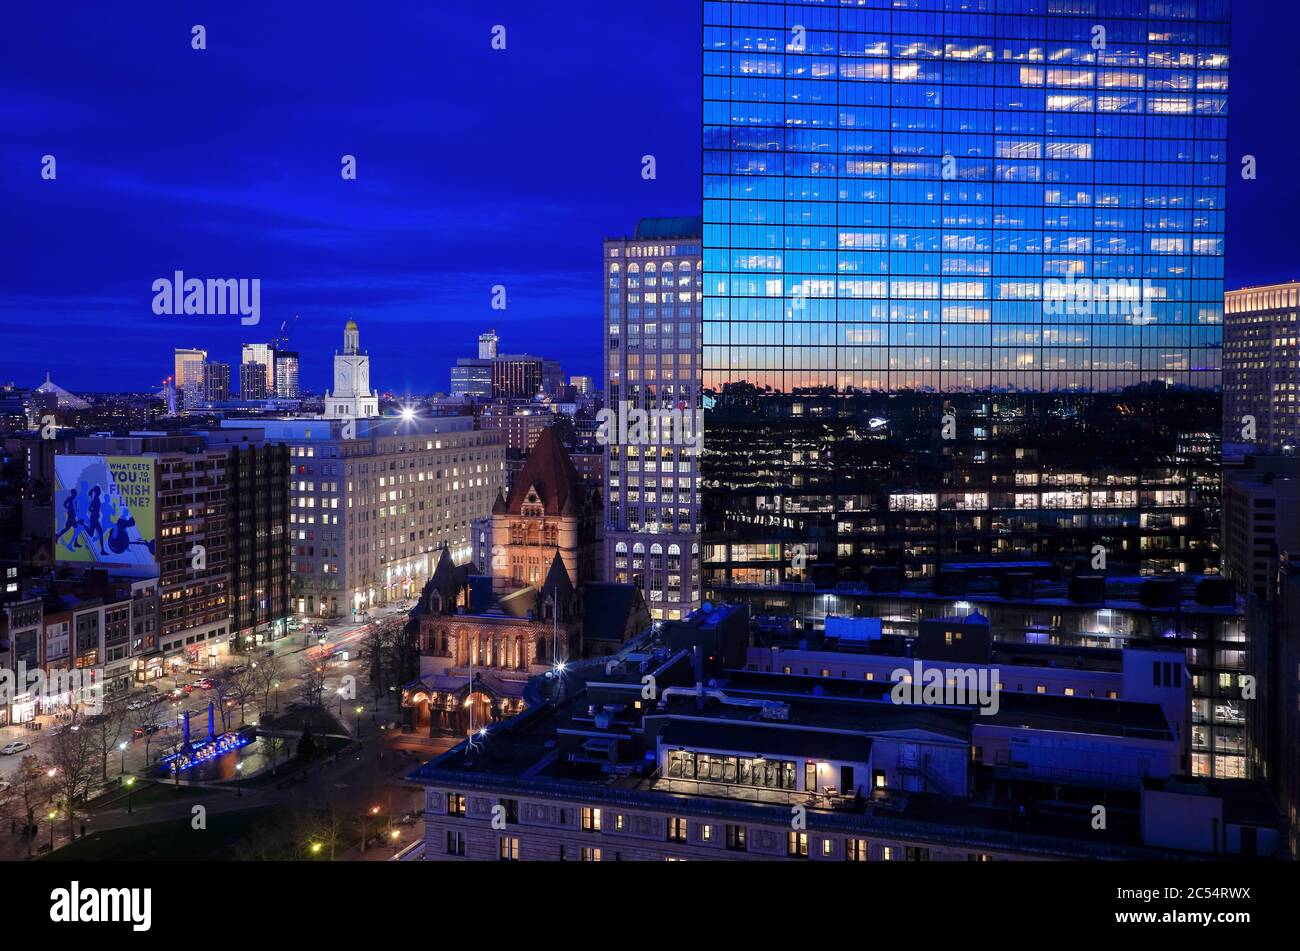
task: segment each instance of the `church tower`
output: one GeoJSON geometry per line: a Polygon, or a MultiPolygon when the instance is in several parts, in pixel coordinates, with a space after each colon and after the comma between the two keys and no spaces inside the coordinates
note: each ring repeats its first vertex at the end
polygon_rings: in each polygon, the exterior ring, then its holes
{"type": "Polygon", "coordinates": [[[325,418],[340,419],[359,419],[379,416],[378,395],[369,389],[369,356],[359,349],[359,328],[354,320],[349,319],[344,329],[344,347],[342,353],[335,353],[334,361],[333,389],[325,395],[325,418]]]}

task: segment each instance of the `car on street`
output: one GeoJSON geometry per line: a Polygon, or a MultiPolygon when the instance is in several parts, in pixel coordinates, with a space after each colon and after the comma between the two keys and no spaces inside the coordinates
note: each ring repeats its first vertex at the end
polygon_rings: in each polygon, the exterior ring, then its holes
{"type": "Polygon", "coordinates": [[[23,741],[13,741],[0,747],[0,755],[13,755],[22,752],[31,748],[31,744],[23,741]]]}
{"type": "Polygon", "coordinates": [[[138,738],[156,733],[163,729],[163,726],[156,724],[143,724],[135,728],[133,732],[133,737],[138,738]]]}
{"type": "Polygon", "coordinates": [[[215,682],[210,678],[205,677],[196,681],[192,685],[192,687],[203,690],[210,690],[215,688],[215,682]]]}

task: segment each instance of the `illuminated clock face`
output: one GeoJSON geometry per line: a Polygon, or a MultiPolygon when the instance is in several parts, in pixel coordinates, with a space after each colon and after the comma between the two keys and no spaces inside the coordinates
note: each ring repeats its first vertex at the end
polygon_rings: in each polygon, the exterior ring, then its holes
{"type": "Polygon", "coordinates": [[[342,389],[347,389],[350,383],[351,373],[351,368],[345,364],[339,369],[340,387],[342,389]]]}

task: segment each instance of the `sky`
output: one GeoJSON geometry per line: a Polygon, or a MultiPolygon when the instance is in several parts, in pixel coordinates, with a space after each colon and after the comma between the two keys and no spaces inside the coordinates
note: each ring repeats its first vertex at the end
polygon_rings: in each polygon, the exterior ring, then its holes
{"type": "Polygon", "coordinates": [[[445,390],[455,357],[476,355],[478,333],[495,327],[504,352],[531,352],[560,359],[567,373],[601,375],[602,239],[630,234],[641,216],[698,214],[700,183],[699,5],[694,0],[369,2],[175,4],[151,2],[61,5],[8,0],[0,16],[0,382],[37,385],[48,371],[69,390],[154,389],[170,371],[174,346],[206,348],[210,359],[237,364],[241,342],[264,342],[289,319],[289,347],[300,351],[304,386],[323,391],[348,317],[357,319],[378,387],[398,393],[445,390]],[[178,270],[188,277],[261,279],[261,323],[245,328],[232,316],[156,316],[151,285],[178,270]],[[356,156],[357,178],[346,182],[340,173],[344,154],[356,156]],[[206,51],[190,48],[195,23],[206,26],[206,51]],[[491,309],[492,286],[506,286],[506,310],[491,309]],[[43,155],[54,155],[56,179],[41,180],[43,155]],[[642,178],[643,155],[655,155],[655,179],[642,178]],[[505,26],[505,50],[492,50],[493,27],[505,26]]]}
{"type": "MultiPolygon", "coordinates": [[[[454,358],[474,355],[478,332],[495,327],[504,352],[532,352],[562,360],[566,372],[601,375],[601,239],[629,234],[640,216],[698,214],[700,198],[700,4],[691,0],[454,0],[436,3],[266,2],[81,4],[55,11],[45,0],[8,0],[0,19],[0,381],[35,386],[48,371],[73,390],[139,390],[156,386],[170,370],[174,346],[206,348],[212,359],[237,364],[241,342],[266,342],[289,320],[289,346],[301,353],[304,387],[323,390],[348,317],[358,320],[377,386],[396,393],[445,390],[454,358]],[[190,277],[261,279],[261,324],[243,328],[234,317],[154,315],[152,283],[178,270],[190,277]],[[340,176],[342,155],[356,156],[357,180],[340,176]],[[507,310],[491,309],[491,288],[506,286],[507,310]],[[206,50],[191,49],[193,24],[206,26],[206,50]],[[57,179],[40,178],[44,155],[55,156],[57,179]],[[656,179],[643,180],[641,157],[655,155],[656,179]],[[492,50],[492,29],[505,26],[506,50],[492,50]]],[[[1226,287],[1300,278],[1300,129],[1300,51],[1273,39],[1300,32],[1300,7],[1238,0],[1234,12],[1226,287]],[[1244,153],[1257,157],[1258,179],[1244,182],[1236,171],[1244,153]]]]}

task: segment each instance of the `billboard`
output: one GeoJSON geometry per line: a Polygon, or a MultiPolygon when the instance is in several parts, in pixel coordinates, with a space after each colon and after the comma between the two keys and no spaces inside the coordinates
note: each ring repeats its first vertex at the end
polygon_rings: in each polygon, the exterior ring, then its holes
{"type": "Polygon", "coordinates": [[[55,459],[54,526],[54,546],[56,561],[117,566],[155,565],[156,545],[156,459],[138,456],[57,455],[55,459]]]}

